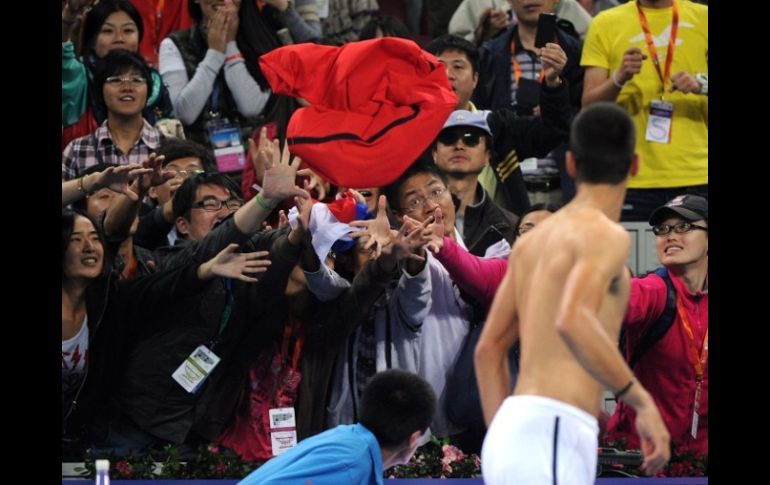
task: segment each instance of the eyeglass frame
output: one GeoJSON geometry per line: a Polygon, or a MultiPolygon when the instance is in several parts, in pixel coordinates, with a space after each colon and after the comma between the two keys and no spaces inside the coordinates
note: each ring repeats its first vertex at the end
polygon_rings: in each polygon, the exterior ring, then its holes
{"type": "Polygon", "coordinates": [[[672,231],[677,234],[682,234],[696,230],[702,230],[708,232],[708,227],[700,226],[690,222],[683,221],[673,225],[666,224],[664,223],[656,225],[652,227],[652,231],[655,236],[665,236],[671,233],[672,231]],[[665,226],[666,230],[665,232],[659,232],[660,228],[665,226]]]}
{"type": "Polygon", "coordinates": [[[114,76],[110,76],[105,78],[104,83],[106,85],[112,85],[116,86],[126,84],[137,86],[142,84],[147,85],[147,79],[142,76],[136,75],[128,77],[114,76]]]}
{"type": "Polygon", "coordinates": [[[179,177],[181,173],[189,177],[196,176],[207,172],[203,169],[185,170],[181,170],[173,168],[165,168],[165,170],[171,172],[175,173],[175,177],[179,177]]]}
{"type": "Polygon", "coordinates": [[[440,197],[448,190],[447,187],[443,187],[437,189],[433,191],[429,194],[423,197],[412,200],[408,207],[402,207],[400,210],[407,213],[413,213],[429,201],[437,200],[440,197]]]}
{"type": "Polygon", "coordinates": [[[209,212],[215,212],[221,210],[224,205],[227,209],[236,210],[244,205],[244,201],[241,199],[236,197],[232,197],[226,200],[222,200],[213,195],[207,195],[200,201],[193,203],[191,209],[200,209],[209,212]],[[217,201],[220,205],[216,208],[207,208],[203,205],[208,201],[217,201]],[[237,202],[239,205],[236,207],[232,207],[230,206],[232,202],[237,202]]]}

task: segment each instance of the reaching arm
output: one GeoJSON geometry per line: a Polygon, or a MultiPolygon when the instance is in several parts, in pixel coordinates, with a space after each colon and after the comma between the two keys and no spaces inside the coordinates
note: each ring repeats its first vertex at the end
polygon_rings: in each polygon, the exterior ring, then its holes
{"type": "Polygon", "coordinates": [[[105,235],[114,240],[127,238],[130,228],[138,212],[142,200],[147,193],[150,187],[162,184],[174,176],[169,172],[163,172],[161,167],[164,157],[151,153],[148,158],[141,166],[145,169],[149,169],[148,172],[135,179],[131,186],[117,198],[107,210],[104,222],[105,235]]]}
{"type": "Polygon", "coordinates": [[[205,262],[198,267],[196,273],[199,280],[206,281],[218,276],[237,279],[247,282],[258,282],[256,275],[266,271],[271,262],[267,259],[268,251],[260,251],[248,253],[235,253],[239,246],[238,244],[230,244],[216,255],[215,257],[205,262]]]}
{"type": "Polygon", "coordinates": [[[84,197],[89,194],[106,187],[115,192],[120,193],[133,200],[138,200],[138,195],[129,188],[129,183],[140,175],[152,172],[152,169],[144,168],[138,164],[128,164],[130,165],[111,166],[101,172],[97,172],[83,176],[79,178],[62,182],[62,207],[70,204],[84,197]]]}
{"type": "Polygon", "coordinates": [[[265,0],[265,3],[274,7],[279,12],[278,19],[280,23],[290,31],[292,38],[296,43],[300,43],[320,38],[322,34],[321,24],[318,15],[316,2],[312,0],[296,0],[293,7],[287,0],[265,0]]]}
{"type": "Polygon", "coordinates": [[[505,398],[511,393],[508,357],[508,351],[518,337],[519,331],[519,326],[515,293],[515,282],[511,263],[517,251],[513,251],[510,256],[508,269],[494,299],[488,316],[481,333],[474,354],[475,369],[484,419],[487,426],[491,423],[493,417],[505,398]]]}

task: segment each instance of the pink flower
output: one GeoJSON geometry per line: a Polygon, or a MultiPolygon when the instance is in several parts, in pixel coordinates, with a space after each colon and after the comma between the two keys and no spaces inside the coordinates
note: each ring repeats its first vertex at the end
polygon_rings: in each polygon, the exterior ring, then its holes
{"type": "Polygon", "coordinates": [[[218,446],[215,446],[211,448],[210,451],[212,454],[218,454],[220,450],[219,450],[218,446]]]}
{"type": "Polygon", "coordinates": [[[474,459],[474,463],[477,468],[480,467],[481,463],[481,461],[479,455],[473,455],[474,459]]]}
{"type": "Polygon", "coordinates": [[[449,474],[453,473],[452,472],[452,468],[448,463],[443,460],[442,460],[442,478],[446,478],[443,476],[444,473],[449,474]]]}
{"type": "Polygon", "coordinates": [[[454,446],[450,445],[443,445],[442,450],[443,454],[442,463],[450,463],[462,460],[465,458],[465,454],[461,450],[454,446]]]}
{"type": "Polygon", "coordinates": [[[215,470],[217,474],[222,474],[227,470],[227,466],[223,463],[217,463],[215,470]]]}
{"type": "Polygon", "coordinates": [[[132,468],[130,464],[125,460],[121,460],[116,463],[115,468],[120,474],[126,478],[131,478],[132,474],[132,468]]]}

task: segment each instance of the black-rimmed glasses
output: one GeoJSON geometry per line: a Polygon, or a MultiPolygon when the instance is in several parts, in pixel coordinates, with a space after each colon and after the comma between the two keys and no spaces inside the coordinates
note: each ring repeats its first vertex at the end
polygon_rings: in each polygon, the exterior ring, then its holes
{"type": "Polygon", "coordinates": [[[192,208],[202,209],[206,211],[218,211],[224,206],[230,209],[238,209],[243,205],[243,201],[237,198],[233,198],[225,200],[221,200],[214,196],[206,196],[200,201],[193,204],[192,208]]]}
{"type": "Polygon", "coordinates": [[[680,234],[688,232],[694,230],[702,230],[708,232],[708,228],[701,226],[696,225],[688,222],[681,222],[674,225],[664,224],[660,224],[652,227],[653,233],[657,236],[664,236],[669,234],[673,230],[675,233],[680,234]]]}

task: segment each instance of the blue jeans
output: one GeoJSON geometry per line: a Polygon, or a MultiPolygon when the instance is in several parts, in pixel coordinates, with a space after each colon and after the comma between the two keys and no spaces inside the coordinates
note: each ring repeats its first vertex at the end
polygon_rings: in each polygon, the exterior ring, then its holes
{"type": "Polygon", "coordinates": [[[679,195],[687,194],[698,195],[708,199],[708,185],[691,186],[662,189],[628,189],[626,195],[621,216],[621,222],[644,221],[648,221],[653,211],[679,195]]]}

